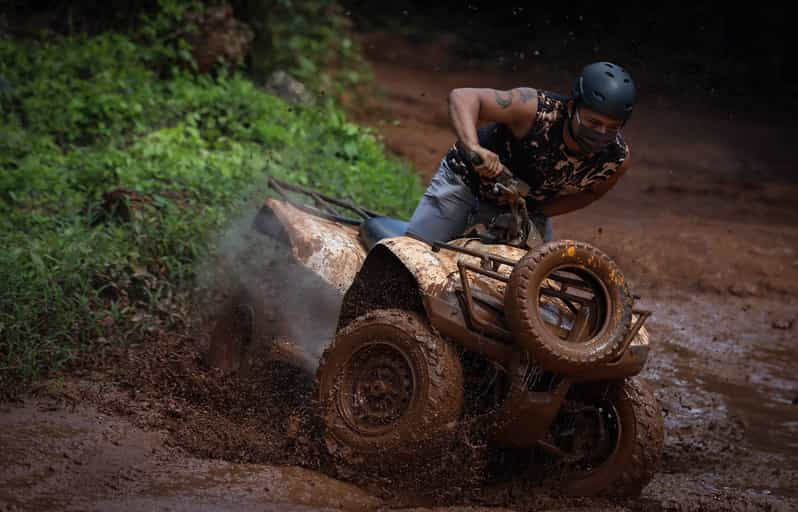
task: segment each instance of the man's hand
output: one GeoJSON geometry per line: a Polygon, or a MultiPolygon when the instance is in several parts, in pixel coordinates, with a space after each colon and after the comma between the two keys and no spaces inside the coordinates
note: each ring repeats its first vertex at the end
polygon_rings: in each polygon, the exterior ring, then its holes
{"type": "Polygon", "coordinates": [[[505,167],[501,162],[497,154],[481,146],[475,145],[466,149],[466,154],[478,174],[485,178],[494,178],[503,172],[505,167]]]}

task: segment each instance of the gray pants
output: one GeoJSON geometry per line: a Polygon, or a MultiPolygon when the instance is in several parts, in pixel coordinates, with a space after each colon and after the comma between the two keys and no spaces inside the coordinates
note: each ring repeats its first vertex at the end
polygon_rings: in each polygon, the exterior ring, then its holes
{"type": "MultiPolygon", "coordinates": [[[[425,192],[409,222],[408,233],[412,234],[429,241],[449,241],[461,236],[468,226],[480,223],[488,224],[493,217],[507,210],[492,202],[480,201],[458,175],[451,170],[443,159],[437,172],[425,192]]],[[[551,220],[546,218],[546,227],[543,240],[548,241],[553,240],[553,230],[551,220]]]]}

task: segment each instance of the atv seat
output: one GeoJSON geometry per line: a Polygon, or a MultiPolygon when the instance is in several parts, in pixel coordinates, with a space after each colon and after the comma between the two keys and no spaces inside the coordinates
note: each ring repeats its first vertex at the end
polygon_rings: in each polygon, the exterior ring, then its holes
{"type": "Polygon", "coordinates": [[[369,250],[381,240],[387,238],[405,235],[408,227],[408,222],[389,217],[379,216],[367,219],[361,224],[359,232],[361,238],[369,250]]]}

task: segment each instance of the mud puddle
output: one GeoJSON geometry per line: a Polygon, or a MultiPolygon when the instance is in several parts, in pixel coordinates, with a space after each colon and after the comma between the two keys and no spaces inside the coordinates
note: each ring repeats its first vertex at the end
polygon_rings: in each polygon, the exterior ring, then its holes
{"type": "MultiPolygon", "coordinates": [[[[785,456],[785,462],[792,470],[798,470],[798,407],[790,397],[794,395],[795,389],[791,387],[785,388],[773,386],[786,382],[768,378],[760,374],[750,376],[750,383],[746,385],[711,375],[692,376],[693,383],[713,393],[721,395],[731,415],[739,416],[746,426],[746,438],[756,449],[785,456]]],[[[798,488],[794,488],[791,495],[798,497],[798,488]]]]}
{"type": "Polygon", "coordinates": [[[350,511],[373,509],[380,503],[378,499],[354,487],[302,468],[230,463],[216,460],[194,458],[171,446],[166,433],[146,431],[119,417],[107,416],[93,407],[82,405],[71,407],[52,400],[33,400],[21,405],[5,407],[0,414],[0,446],[15,448],[0,455],[0,510],[239,510],[256,508],[266,510],[315,510],[332,508],[350,511]]]}
{"type": "Polygon", "coordinates": [[[790,333],[773,329],[771,317],[791,314],[791,305],[779,299],[726,299],[737,307],[719,307],[713,296],[658,298],[648,303],[656,312],[651,324],[655,339],[659,341],[648,369],[651,380],[661,385],[658,395],[666,409],[666,457],[663,470],[676,469],[710,489],[741,494],[761,507],[775,506],[784,497],[783,506],[798,504],[798,455],[796,431],[798,408],[793,402],[798,390],[795,379],[791,374],[798,358],[789,348],[793,342],[790,333]],[[744,307],[745,315],[738,314],[744,307]]]}
{"type": "Polygon", "coordinates": [[[768,338],[768,351],[759,351],[761,324],[783,302],[766,300],[746,301],[752,314],[742,326],[734,308],[713,309],[711,296],[677,297],[653,294],[639,305],[656,310],[650,326],[654,347],[645,376],[654,387],[666,413],[666,447],[660,470],[638,500],[579,499],[558,497],[549,490],[525,487],[512,482],[489,485],[479,482],[454,488],[441,481],[427,481],[445,492],[417,492],[399,480],[377,479],[368,474],[347,476],[348,483],[333,479],[336,473],[326,462],[313,412],[315,385],[309,375],[278,360],[255,361],[247,378],[230,378],[205,365],[203,340],[157,340],[151,345],[121,351],[86,374],[76,376],[22,407],[6,406],[0,414],[0,444],[12,448],[0,460],[0,502],[26,510],[64,509],[133,510],[165,507],[177,510],[235,510],[257,506],[272,510],[305,510],[320,507],[347,510],[414,507],[426,510],[437,507],[508,508],[514,510],[789,510],[798,505],[794,482],[798,481],[794,430],[796,407],[786,401],[795,389],[789,375],[795,359],[772,359],[773,352],[783,356],[791,341],[788,331],[768,338]]]}

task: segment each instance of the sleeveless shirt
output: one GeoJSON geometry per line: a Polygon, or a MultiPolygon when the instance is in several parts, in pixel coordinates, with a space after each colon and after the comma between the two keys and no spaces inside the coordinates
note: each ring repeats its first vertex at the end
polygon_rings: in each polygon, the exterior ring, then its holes
{"type": "MultiPolygon", "coordinates": [[[[501,123],[492,123],[479,129],[478,134],[480,145],[496,153],[501,161],[515,176],[530,184],[530,200],[541,201],[585,191],[595,184],[606,180],[613,176],[629,154],[629,149],[619,132],[615,140],[599,152],[574,156],[567,153],[562,131],[568,119],[567,103],[569,98],[551,92],[538,90],[538,110],[532,127],[528,133],[520,139],[515,136],[509,126],[501,123]]],[[[466,161],[458,148],[454,145],[445,156],[446,164],[481,198],[489,200],[494,199],[492,192],[492,182],[480,177],[466,161]]]]}

